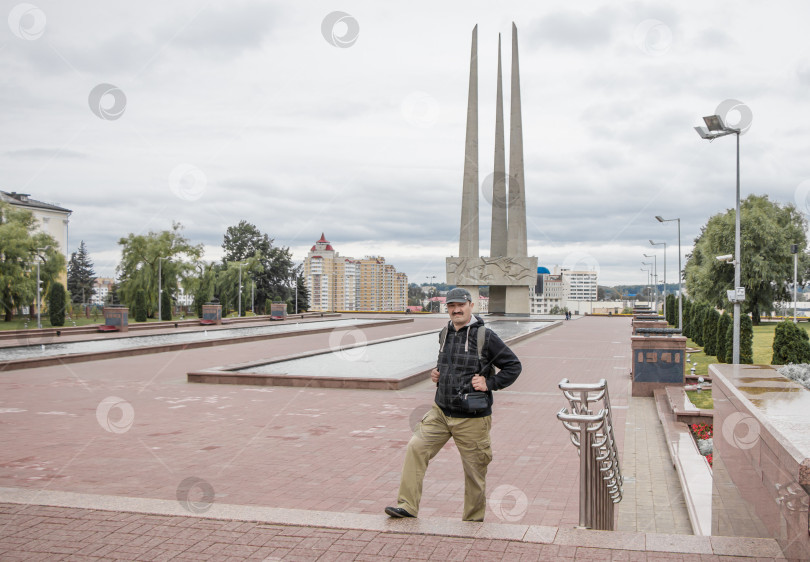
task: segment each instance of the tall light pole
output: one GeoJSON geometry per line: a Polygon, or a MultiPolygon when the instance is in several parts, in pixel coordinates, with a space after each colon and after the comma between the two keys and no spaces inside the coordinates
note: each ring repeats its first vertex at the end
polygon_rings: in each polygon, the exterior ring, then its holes
{"type": "Polygon", "coordinates": [[[653,246],[660,245],[664,245],[664,275],[663,284],[664,288],[663,311],[665,317],[666,317],[667,309],[666,297],[667,297],[666,260],[666,249],[667,245],[666,242],[656,243],[649,239],[650,244],[653,246]]]}
{"type": "MultiPolygon", "coordinates": [[[[38,329],[42,329],[41,320],[41,292],[40,269],[40,262],[41,261],[37,260],[37,325],[38,329]]],[[[37,252],[47,252],[52,246],[47,246],[43,248],[37,248],[37,252]]],[[[44,263],[44,258],[38,254],[37,258],[38,256],[44,263]]]]}
{"type": "Polygon", "coordinates": [[[791,252],[794,256],[794,266],[793,289],[794,313],[793,323],[797,323],[797,283],[798,249],[798,244],[791,244],[791,252]]]}
{"type": "Polygon", "coordinates": [[[681,248],[680,225],[680,218],[670,219],[663,219],[660,215],[655,217],[660,223],[666,222],[677,221],[678,227],[678,275],[679,283],[678,306],[678,316],[679,320],[678,329],[682,330],[682,296],[683,292],[681,262],[681,248]]]}
{"type": "Polygon", "coordinates": [[[241,303],[242,281],[242,267],[248,264],[245,263],[241,263],[237,265],[239,269],[238,298],[238,313],[237,317],[240,318],[241,316],[241,303]]]}
{"type": "Polygon", "coordinates": [[[170,260],[170,257],[158,257],[159,265],[159,291],[158,300],[159,308],[158,321],[162,321],[162,260],[170,260]]]}
{"type": "MultiPolygon", "coordinates": [[[[435,274],[432,276],[426,276],[426,280],[427,278],[430,282],[431,287],[432,285],[432,280],[436,278],[435,274]]],[[[433,305],[434,301],[428,301],[431,302],[430,310],[432,314],[434,311],[434,307],[433,305]]],[[[436,294],[435,287],[434,286],[434,291],[433,293],[435,298],[436,294]]]]}
{"type": "MultiPolygon", "coordinates": [[[[36,263],[37,269],[37,328],[40,329],[42,328],[41,321],[41,292],[40,269],[40,260],[38,259],[36,263]]],[[[45,252],[51,248],[51,246],[47,246],[43,248],[37,248],[37,252],[45,252]]],[[[41,259],[44,263],[44,258],[38,254],[37,257],[41,259]]]]}
{"type": "Polygon", "coordinates": [[[642,255],[647,258],[653,257],[654,261],[654,271],[655,293],[655,309],[656,315],[658,312],[658,288],[657,265],[657,255],[653,254],[652,255],[644,254],[642,255]]]}
{"type": "Polygon", "coordinates": [[[735,250],[734,254],[735,274],[735,293],[733,302],[734,306],[733,329],[733,364],[739,364],[740,348],[740,305],[744,297],[744,291],[741,287],[740,211],[740,136],[741,130],[729,127],[725,124],[719,114],[703,117],[706,127],[694,127],[702,139],[711,141],[717,138],[731,134],[736,134],[736,207],[735,230],[735,250]]]}
{"type": "MultiPolygon", "coordinates": [[[[649,267],[645,269],[642,266],[641,271],[647,271],[647,292],[650,293],[652,292],[652,271],[649,267]]],[[[643,261],[641,265],[651,266],[653,264],[643,261]]],[[[651,302],[649,301],[652,300],[652,295],[648,294],[647,297],[647,302],[651,302]]]]}

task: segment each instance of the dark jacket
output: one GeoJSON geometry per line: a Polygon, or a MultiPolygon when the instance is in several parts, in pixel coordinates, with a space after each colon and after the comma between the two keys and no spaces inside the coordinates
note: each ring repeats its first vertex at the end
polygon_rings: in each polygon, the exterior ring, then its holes
{"type": "Polygon", "coordinates": [[[437,365],[440,374],[435,397],[435,402],[447,416],[467,418],[472,417],[482,417],[490,415],[493,401],[492,391],[507,387],[515,381],[521,372],[522,368],[520,361],[506,344],[491,329],[487,329],[483,364],[479,363],[477,347],[477,333],[479,329],[485,329],[483,320],[476,315],[471,324],[456,331],[453,325],[450,321],[443,350],[439,353],[437,365]],[[496,373],[492,367],[486,368],[487,384],[487,409],[470,413],[462,408],[462,395],[473,391],[471,380],[474,374],[480,373],[481,369],[490,364],[501,370],[496,373]]]}

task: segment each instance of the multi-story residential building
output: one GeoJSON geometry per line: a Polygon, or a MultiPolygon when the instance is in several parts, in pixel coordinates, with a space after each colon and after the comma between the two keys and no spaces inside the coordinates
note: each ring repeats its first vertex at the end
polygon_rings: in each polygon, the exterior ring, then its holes
{"type": "Polygon", "coordinates": [[[304,274],[310,293],[310,311],[336,311],[340,310],[353,311],[404,311],[407,305],[408,283],[406,274],[398,272],[380,256],[368,256],[362,259],[340,256],[323,234],[313,246],[304,262],[304,274]]]}
{"type": "Polygon", "coordinates": [[[566,280],[563,275],[552,275],[548,269],[544,267],[538,267],[537,272],[537,281],[536,285],[530,288],[530,312],[533,314],[549,314],[554,307],[564,308],[567,294],[567,285],[566,280]]]}
{"type": "Polygon", "coordinates": [[[593,301],[597,300],[597,271],[592,271],[560,269],[562,275],[566,280],[568,287],[567,301],[593,301]]]}
{"type": "MultiPolygon", "coordinates": [[[[52,236],[56,241],[67,261],[69,260],[68,233],[69,218],[73,211],[53,204],[31,199],[29,194],[13,192],[0,191],[0,200],[14,207],[30,211],[37,221],[39,230],[52,236]]],[[[62,271],[58,279],[64,286],[67,282],[66,271],[62,271]]]]}
{"type": "Polygon", "coordinates": [[[97,277],[94,286],[94,293],[89,302],[92,304],[103,305],[108,302],[108,297],[115,279],[111,278],[97,277]]]}

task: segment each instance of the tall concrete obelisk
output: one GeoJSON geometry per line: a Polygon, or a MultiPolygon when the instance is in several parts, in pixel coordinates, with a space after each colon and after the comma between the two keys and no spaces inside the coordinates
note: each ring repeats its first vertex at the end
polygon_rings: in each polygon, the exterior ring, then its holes
{"type": "MultiPolygon", "coordinates": [[[[512,45],[510,121],[509,191],[507,255],[511,257],[527,257],[527,241],[524,162],[522,128],[522,121],[517,34],[516,24],[512,23],[512,45]]],[[[529,286],[507,286],[506,291],[506,314],[518,313],[524,310],[529,298],[529,286]]]]}
{"type": "MultiPolygon", "coordinates": [[[[466,130],[465,155],[463,178],[463,190],[461,220],[459,243],[459,258],[479,258],[479,211],[478,188],[479,177],[478,172],[478,89],[477,56],[477,25],[473,28],[472,37],[466,130]]],[[[478,285],[459,285],[469,290],[473,298],[473,303],[478,304],[478,285]]]]}
{"type": "Polygon", "coordinates": [[[459,257],[446,258],[447,282],[468,289],[474,296],[474,303],[478,302],[478,287],[485,284],[490,290],[490,313],[520,316],[530,314],[529,288],[536,283],[537,258],[527,256],[527,240],[520,88],[516,25],[512,25],[512,66],[510,128],[510,168],[507,198],[506,188],[501,51],[500,35],[499,42],[495,145],[495,168],[493,179],[491,248],[489,257],[478,256],[478,168],[477,25],[473,31],[469,85],[461,227],[459,241],[459,257]]]}
{"type": "MultiPolygon", "coordinates": [[[[499,33],[498,44],[498,55],[496,105],[494,168],[491,203],[492,207],[490,257],[508,256],[507,243],[508,238],[507,219],[506,174],[503,110],[502,70],[501,55],[501,37],[499,33]]],[[[489,297],[489,313],[502,314],[506,312],[506,286],[490,286],[489,297]]]]}

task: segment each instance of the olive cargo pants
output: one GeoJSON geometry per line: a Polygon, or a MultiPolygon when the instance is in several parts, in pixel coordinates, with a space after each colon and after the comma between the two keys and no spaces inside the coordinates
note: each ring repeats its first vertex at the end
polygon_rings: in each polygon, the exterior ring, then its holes
{"type": "Polygon", "coordinates": [[[423,480],[429,461],[438,453],[448,440],[452,437],[460,453],[465,477],[465,488],[463,521],[483,521],[486,508],[486,497],[485,482],[488,465],[492,459],[490,436],[491,416],[479,418],[457,418],[446,416],[435,403],[432,408],[417,426],[407,448],[398,496],[398,505],[416,517],[422,493],[423,480]]]}

